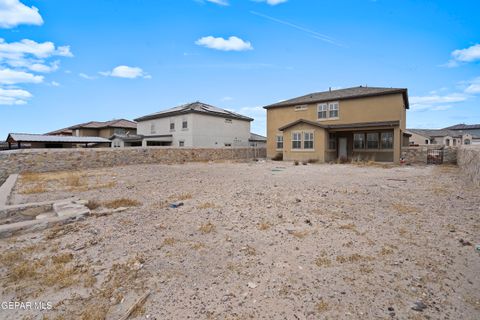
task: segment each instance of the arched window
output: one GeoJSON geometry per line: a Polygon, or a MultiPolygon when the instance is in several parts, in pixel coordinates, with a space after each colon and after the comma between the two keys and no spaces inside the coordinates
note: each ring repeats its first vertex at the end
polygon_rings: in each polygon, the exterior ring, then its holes
{"type": "Polygon", "coordinates": [[[450,144],[450,139],[446,139],[445,142],[446,146],[449,146],[450,144]]]}
{"type": "Polygon", "coordinates": [[[470,139],[465,139],[464,142],[465,145],[470,145],[471,143],[470,139]]]}

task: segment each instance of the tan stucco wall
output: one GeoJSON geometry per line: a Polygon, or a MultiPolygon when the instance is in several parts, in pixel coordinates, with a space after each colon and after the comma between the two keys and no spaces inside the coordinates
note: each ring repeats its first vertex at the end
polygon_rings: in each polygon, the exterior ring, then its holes
{"type": "MultiPolygon", "coordinates": [[[[301,111],[295,111],[295,106],[292,106],[267,109],[267,157],[271,158],[277,153],[276,146],[276,135],[281,133],[277,129],[298,119],[305,119],[327,125],[344,124],[385,121],[400,121],[399,130],[395,130],[395,135],[394,139],[395,147],[395,159],[399,158],[401,145],[401,132],[405,131],[406,123],[406,111],[404,105],[403,97],[400,93],[390,95],[362,98],[343,100],[339,100],[339,118],[335,120],[326,120],[318,121],[317,116],[317,103],[307,105],[307,110],[301,111]]],[[[287,145],[284,140],[284,150],[287,145]]]]}
{"type": "Polygon", "coordinates": [[[325,130],[323,129],[306,124],[299,124],[284,131],[284,145],[283,160],[294,160],[305,161],[314,159],[324,163],[325,159],[325,147],[326,141],[325,130]],[[314,149],[296,150],[292,150],[292,133],[295,132],[314,132],[314,149]]]}

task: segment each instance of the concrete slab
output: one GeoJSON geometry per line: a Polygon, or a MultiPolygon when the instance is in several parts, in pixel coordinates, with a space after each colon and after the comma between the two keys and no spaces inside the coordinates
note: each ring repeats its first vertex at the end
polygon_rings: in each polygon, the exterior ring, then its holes
{"type": "Polygon", "coordinates": [[[41,219],[37,220],[30,220],[24,221],[8,224],[0,225],[0,239],[9,237],[30,232],[39,231],[55,226],[62,225],[74,222],[80,220],[84,219],[84,215],[77,215],[75,216],[57,217],[41,219]]]}
{"type": "Polygon", "coordinates": [[[18,174],[11,174],[7,179],[0,187],[0,207],[6,206],[8,202],[9,197],[13,188],[15,185],[18,178],[18,174]]]}

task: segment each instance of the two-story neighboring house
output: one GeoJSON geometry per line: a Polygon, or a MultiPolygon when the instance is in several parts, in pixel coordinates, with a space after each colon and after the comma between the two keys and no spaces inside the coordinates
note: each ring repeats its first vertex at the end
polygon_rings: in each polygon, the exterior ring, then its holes
{"type": "Polygon", "coordinates": [[[400,158],[402,145],[408,145],[408,136],[405,132],[406,120],[406,111],[409,107],[407,89],[395,88],[360,87],[351,88],[314,93],[273,104],[264,107],[267,111],[267,157],[271,158],[281,153],[284,160],[315,160],[322,162],[353,159],[394,162],[399,162],[400,158]]]}
{"type": "Polygon", "coordinates": [[[151,114],[135,119],[138,123],[137,132],[143,139],[142,146],[199,147],[212,148],[219,147],[245,147],[249,146],[250,133],[250,123],[253,119],[230,111],[219,108],[200,102],[194,102],[151,114]]]}
{"type": "Polygon", "coordinates": [[[92,121],[75,125],[47,133],[47,135],[53,135],[85,137],[95,137],[110,138],[113,134],[125,135],[123,134],[136,135],[136,130],[137,124],[132,121],[124,119],[116,119],[109,121],[92,121]]]}

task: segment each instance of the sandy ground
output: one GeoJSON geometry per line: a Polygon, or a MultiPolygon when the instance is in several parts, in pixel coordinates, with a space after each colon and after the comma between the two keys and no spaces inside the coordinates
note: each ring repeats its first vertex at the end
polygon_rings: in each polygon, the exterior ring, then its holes
{"type": "Polygon", "coordinates": [[[62,227],[0,240],[0,269],[1,301],[40,301],[53,303],[53,310],[0,310],[1,319],[119,319],[145,292],[151,292],[144,304],[135,309],[131,317],[138,319],[480,319],[480,255],[474,248],[480,241],[480,190],[465,182],[456,167],[397,167],[338,165],[295,165],[279,162],[246,163],[193,163],[177,165],[142,165],[76,172],[78,179],[67,178],[70,173],[50,175],[43,180],[23,179],[16,186],[11,202],[17,203],[64,198],[73,194],[106,206],[108,201],[123,198],[140,202],[128,210],[101,217],[93,217],[62,227]],[[167,206],[179,200],[184,206],[173,209],[167,206]]]}

